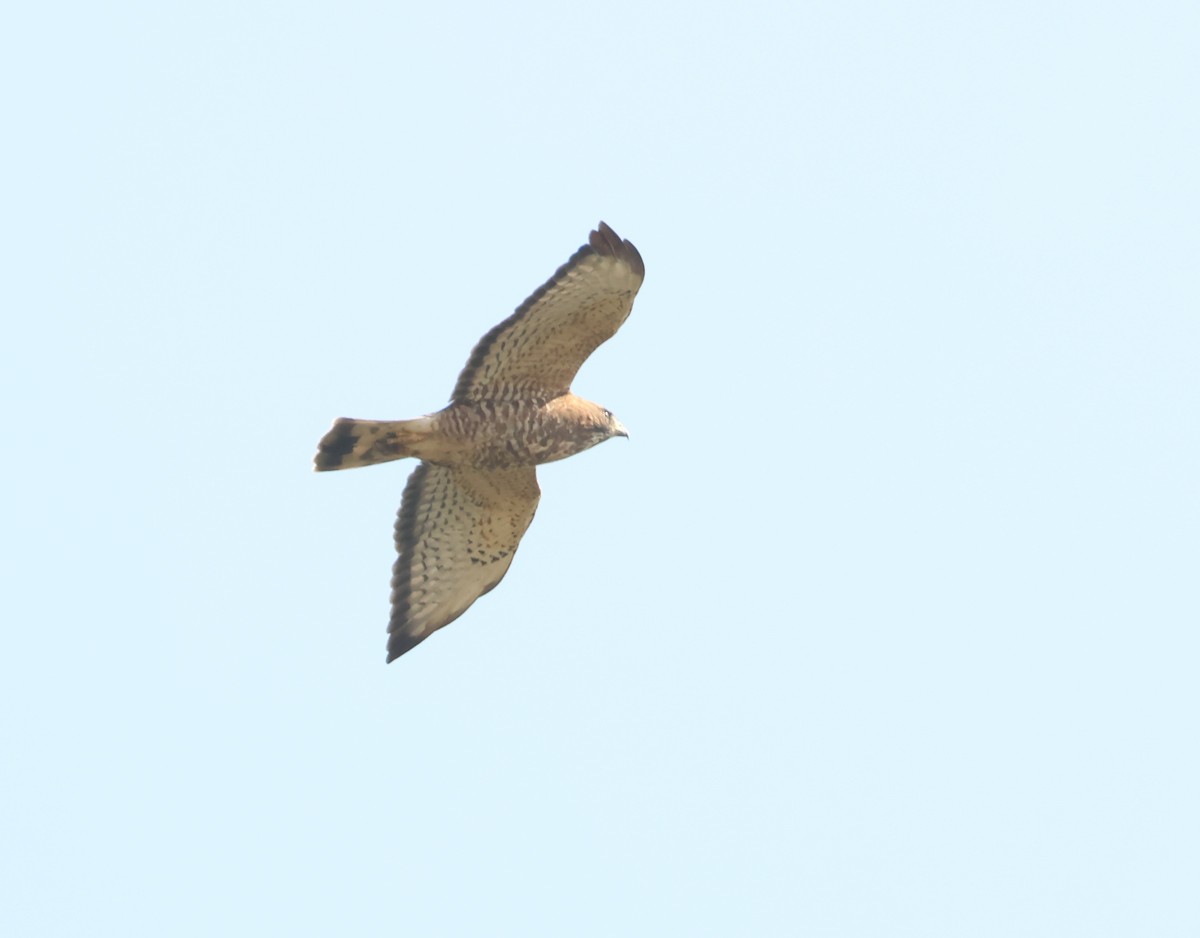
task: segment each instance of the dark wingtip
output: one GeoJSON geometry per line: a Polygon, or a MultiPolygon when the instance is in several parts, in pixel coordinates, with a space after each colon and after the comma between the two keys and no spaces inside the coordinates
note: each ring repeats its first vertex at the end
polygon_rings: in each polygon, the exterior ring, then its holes
{"type": "Polygon", "coordinates": [[[637,249],[630,241],[621,239],[606,222],[601,221],[596,230],[589,235],[589,243],[594,251],[598,254],[612,257],[625,261],[639,277],[644,277],[645,273],[644,263],[637,249]]]}
{"type": "Polygon", "coordinates": [[[386,663],[389,664],[423,641],[429,636],[425,635],[415,638],[397,631],[390,634],[388,642],[386,663]]]}

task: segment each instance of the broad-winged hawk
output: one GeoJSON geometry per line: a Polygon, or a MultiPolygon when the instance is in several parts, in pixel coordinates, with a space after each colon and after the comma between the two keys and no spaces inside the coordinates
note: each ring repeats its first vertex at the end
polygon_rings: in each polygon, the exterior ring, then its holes
{"type": "Polygon", "coordinates": [[[462,614],[478,598],[500,583],[535,512],[540,494],[534,466],[574,455],[614,436],[628,435],[610,411],[570,393],[571,382],[588,355],[614,334],[627,317],[644,276],[644,263],[635,247],[602,222],[584,245],[511,315],[480,339],[459,377],[449,405],[436,413],[410,420],[378,421],[339,418],[320,442],[314,465],[318,471],[358,467],[412,456],[421,460],[405,487],[395,529],[397,558],[393,570],[387,661],[392,661],[462,614]]]}

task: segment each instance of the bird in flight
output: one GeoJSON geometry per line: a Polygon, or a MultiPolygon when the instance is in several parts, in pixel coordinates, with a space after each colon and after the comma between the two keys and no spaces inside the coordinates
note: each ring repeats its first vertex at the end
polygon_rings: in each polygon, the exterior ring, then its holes
{"type": "Polygon", "coordinates": [[[353,468],[409,457],[422,460],[407,480],[395,527],[396,560],[393,568],[387,662],[392,661],[464,613],[475,600],[495,587],[506,574],[521,539],[534,516],[540,495],[535,466],[577,454],[615,436],[629,435],[611,412],[570,392],[571,382],[588,355],[614,334],[628,316],[644,276],[644,264],[636,248],[602,221],[585,244],[511,315],[484,335],[472,352],[445,409],[416,419],[391,421],[338,418],[319,443],[314,463],[317,471],[353,468]]]}

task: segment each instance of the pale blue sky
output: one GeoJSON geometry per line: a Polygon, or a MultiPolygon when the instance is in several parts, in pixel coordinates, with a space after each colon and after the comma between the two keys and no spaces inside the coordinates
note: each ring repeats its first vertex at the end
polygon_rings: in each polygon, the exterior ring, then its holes
{"type": "Polygon", "coordinates": [[[1200,932],[1200,594],[1200,109],[1200,9],[1193,3],[754,3],[274,4],[31,4],[7,11],[0,34],[5,427],[6,652],[0,665],[5,794],[0,812],[0,932],[24,936],[371,935],[1194,936],[1200,932]],[[461,619],[389,667],[384,665],[392,520],[409,466],[314,475],[314,445],[335,416],[410,417],[442,407],[472,346],[578,247],[601,218],[640,247],[648,275],[631,320],[583,369],[575,390],[615,411],[632,435],[541,471],[543,504],[506,581],[461,619]]]}

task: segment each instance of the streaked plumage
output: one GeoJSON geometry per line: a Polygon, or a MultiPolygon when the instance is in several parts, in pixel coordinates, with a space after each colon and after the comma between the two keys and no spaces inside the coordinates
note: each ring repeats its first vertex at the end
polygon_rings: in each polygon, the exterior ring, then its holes
{"type": "Polygon", "coordinates": [[[423,460],[407,481],[394,531],[398,556],[393,569],[388,658],[390,662],[463,613],[474,601],[500,583],[536,510],[540,493],[534,466],[576,454],[626,431],[610,412],[569,392],[572,380],[590,353],[615,333],[628,316],[645,271],[636,248],[602,222],[586,243],[543,286],[479,341],[458,379],[448,408],[410,421],[370,421],[339,418],[318,445],[316,470],[352,468],[411,456],[423,460]]]}

